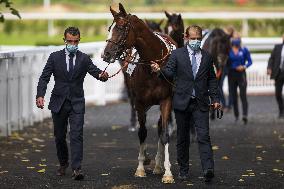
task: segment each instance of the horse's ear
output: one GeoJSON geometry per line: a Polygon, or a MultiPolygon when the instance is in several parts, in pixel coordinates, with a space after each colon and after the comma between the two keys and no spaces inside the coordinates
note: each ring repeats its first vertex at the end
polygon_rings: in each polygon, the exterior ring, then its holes
{"type": "Polygon", "coordinates": [[[182,19],[181,14],[178,15],[178,20],[181,21],[182,19]]]}
{"type": "Polygon", "coordinates": [[[165,10],[165,15],[168,16],[166,17],[170,19],[171,15],[166,11],[165,10]]]}
{"type": "Polygon", "coordinates": [[[127,14],[122,4],[120,3],[119,2],[119,7],[120,13],[122,13],[125,17],[127,14]]]}
{"type": "Polygon", "coordinates": [[[110,7],[110,11],[112,14],[114,18],[118,13],[111,7],[113,6],[110,6],[110,7]]]}
{"type": "Polygon", "coordinates": [[[147,26],[150,26],[150,21],[146,19],[145,18],[145,22],[147,26]]]}
{"type": "Polygon", "coordinates": [[[164,19],[163,19],[158,23],[159,25],[160,27],[164,21],[164,19]]]}

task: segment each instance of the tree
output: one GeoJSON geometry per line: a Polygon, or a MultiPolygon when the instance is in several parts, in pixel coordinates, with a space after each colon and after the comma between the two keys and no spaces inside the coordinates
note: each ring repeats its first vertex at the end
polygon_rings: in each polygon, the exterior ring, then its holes
{"type": "MultiPolygon", "coordinates": [[[[5,6],[5,8],[10,10],[11,14],[15,15],[19,18],[21,19],[21,17],[18,11],[19,10],[17,10],[14,8],[12,6],[13,2],[12,4],[11,0],[0,0],[0,6],[3,6],[1,5],[5,6]]],[[[4,15],[1,11],[0,14],[0,22],[4,22],[5,18],[4,20],[4,15]]]]}

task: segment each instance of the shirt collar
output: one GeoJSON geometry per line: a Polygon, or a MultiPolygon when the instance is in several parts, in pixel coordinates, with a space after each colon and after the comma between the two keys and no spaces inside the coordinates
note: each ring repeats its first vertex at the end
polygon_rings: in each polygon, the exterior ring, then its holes
{"type": "Polygon", "coordinates": [[[65,54],[69,56],[70,52],[66,49],[66,46],[65,48],[65,54]]]}
{"type": "MultiPolygon", "coordinates": [[[[68,57],[70,53],[66,48],[65,46],[64,51],[65,49],[65,53],[68,57]]],[[[74,57],[76,57],[76,53],[78,52],[74,53],[74,57]]]]}

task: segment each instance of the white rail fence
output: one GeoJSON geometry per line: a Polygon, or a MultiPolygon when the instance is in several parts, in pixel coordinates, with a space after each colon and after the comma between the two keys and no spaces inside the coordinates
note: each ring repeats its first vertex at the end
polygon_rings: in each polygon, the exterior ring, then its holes
{"type": "MultiPolygon", "coordinates": [[[[42,121],[45,118],[50,117],[50,112],[47,108],[49,101],[50,95],[54,82],[53,77],[48,85],[45,100],[45,106],[43,110],[37,108],[35,104],[36,89],[38,80],[43,68],[50,53],[64,48],[62,45],[55,47],[40,47],[10,51],[0,52],[0,136],[6,136],[10,135],[12,131],[20,130],[27,126],[32,125],[36,122],[42,121]]],[[[115,77],[104,83],[100,82],[88,75],[86,76],[84,86],[86,103],[91,103],[97,105],[105,105],[106,103],[119,100],[125,96],[124,89],[124,82],[122,72],[115,77]]],[[[273,93],[274,90],[273,83],[266,74],[266,67],[269,54],[252,54],[253,64],[247,71],[248,85],[248,93],[273,93]]],[[[100,55],[105,42],[96,42],[92,43],[80,44],[80,50],[88,54],[94,54],[94,62],[99,68],[104,69],[107,64],[100,59],[100,55]]],[[[269,49],[271,50],[275,43],[281,43],[281,38],[266,39],[262,38],[256,39],[243,38],[244,45],[251,49],[265,50],[269,49]],[[258,41],[262,41],[261,45],[258,41]]],[[[116,72],[120,67],[119,63],[114,63],[106,70],[111,74],[116,72]]],[[[224,90],[227,91],[227,84],[224,84],[224,90]]]]}

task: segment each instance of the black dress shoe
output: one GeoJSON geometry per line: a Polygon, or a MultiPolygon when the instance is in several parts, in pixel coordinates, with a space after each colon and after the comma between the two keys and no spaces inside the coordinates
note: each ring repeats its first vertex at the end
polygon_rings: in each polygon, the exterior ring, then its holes
{"type": "Polygon", "coordinates": [[[204,171],[204,174],[205,182],[209,182],[213,179],[211,178],[214,178],[214,173],[213,169],[206,169],[208,170],[204,171]]]}
{"type": "Polygon", "coordinates": [[[57,171],[57,176],[64,176],[67,168],[68,168],[69,164],[68,162],[67,164],[63,165],[61,165],[57,171]]]}
{"type": "Polygon", "coordinates": [[[72,179],[77,180],[83,180],[84,178],[84,174],[83,174],[81,169],[75,169],[77,170],[73,170],[72,179]]]}
{"type": "Polygon", "coordinates": [[[178,179],[182,180],[183,181],[187,180],[188,178],[189,180],[189,174],[187,173],[181,173],[181,171],[178,175],[178,179]]]}

